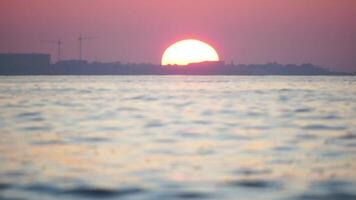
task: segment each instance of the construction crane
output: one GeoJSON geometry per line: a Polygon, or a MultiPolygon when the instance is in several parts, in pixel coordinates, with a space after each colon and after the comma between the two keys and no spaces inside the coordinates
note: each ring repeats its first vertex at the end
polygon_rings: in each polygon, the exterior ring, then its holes
{"type": "Polygon", "coordinates": [[[94,36],[90,37],[86,36],[87,37],[82,36],[82,35],[81,33],[78,39],[79,43],[79,59],[82,60],[82,53],[83,55],[82,45],[83,41],[88,40],[96,39],[99,37],[92,37],[94,36]]]}
{"type": "Polygon", "coordinates": [[[62,43],[61,39],[57,39],[59,40],[42,40],[41,42],[52,44],[56,44],[57,46],[57,61],[59,62],[61,59],[61,47],[62,43]]]}

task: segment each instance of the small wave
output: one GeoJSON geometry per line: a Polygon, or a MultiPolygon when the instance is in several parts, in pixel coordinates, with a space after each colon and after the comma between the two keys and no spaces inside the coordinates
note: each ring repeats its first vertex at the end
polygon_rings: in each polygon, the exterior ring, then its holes
{"type": "Polygon", "coordinates": [[[349,140],[356,139],[356,134],[351,133],[347,133],[345,134],[334,138],[336,139],[345,140],[349,140]]]}
{"type": "Polygon", "coordinates": [[[297,109],[293,112],[302,113],[307,113],[313,111],[312,109],[308,108],[301,108],[297,109]]]}
{"type": "Polygon", "coordinates": [[[28,191],[43,193],[52,194],[61,194],[62,192],[61,190],[53,187],[48,186],[48,185],[37,184],[34,184],[21,188],[28,191]]]}
{"type": "Polygon", "coordinates": [[[323,188],[329,190],[340,190],[347,187],[353,185],[350,182],[338,179],[336,179],[334,180],[316,181],[311,183],[310,186],[311,189],[314,190],[318,189],[319,188],[323,188]]]}
{"type": "Polygon", "coordinates": [[[327,115],[323,117],[322,118],[322,119],[333,120],[337,119],[341,119],[341,117],[337,115],[333,114],[329,114],[331,115],[327,115]]]}
{"type": "Polygon", "coordinates": [[[289,97],[284,95],[280,95],[278,98],[279,101],[286,102],[289,100],[289,97]]]}
{"type": "Polygon", "coordinates": [[[327,144],[331,144],[340,146],[349,147],[354,147],[356,144],[356,135],[352,133],[348,133],[344,134],[341,135],[337,136],[336,136],[329,138],[324,142],[327,144]]]}
{"type": "Polygon", "coordinates": [[[297,150],[296,149],[296,147],[288,146],[276,146],[278,147],[274,147],[272,150],[280,152],[289,152],[297,150]]]}
{"type": "Polygon", "coordinates": [[[276,164],[289,165],[294,163],[296,161],[289,159],[273,159],[269,161],[269,163],[276,164]]]}
{"type": "Polygon", "coordinates": [[[267,130],[271,129],[271,127],[267,125],[258,125],[254,126],[248,125],[249,126],[244,126],[245,129],[252,130],[267,130]]]}
{"type": "Polygon", "coordinates": [[[101,126],[103,127],[98,127],[97,129],[98,131],[111,132],[118,132],[123,130],[121,127],[117,126],[101,126]]]}
{"type": "Polygon", "coordinates": [[[299,196],[293,199],[298,200],[354,200],[356,199],[356,195],[354,194],[349,193],[345,192],[334,192],[336,193],[320,194],[304,194],[299,196]]]}
{"type": "MultiPolygon", "coordinates": [[[[0,175],[0,176],[3,175],[7,177],[20,177],[25,175],[25,173],[21,171],[11,171],[1,174],[0,175]]],[[[3,183],[0,183],[0,187],[1,189],[1,184],[3,183]]]]}
{"type": "Polygon", "coordinates": [[[8,183],[0,183],[0,191],[8,189],[12,187],[12,185],[8,183]]]}
{"type": "Polygon", "coordinates": [[[356,199],[356,194],[354,193],[348,192],[347,187],[349,191],[353,191],[353,189],[352,184],[346,181],[340,180],[328,180],[326,181],[319,181],[311,183],[307,192],[298,196],[297,196],[293,199],[300,200],[352,200],[356,199]],[[321,189],[327,192],[323,193],[317,193],[313,191],[320,191],[321,189]]]}
{"type": "Polygon", "coordinates": [[[282,185],[280,182],[268,180],[248,179],[244,180],[240,180],[228,182],[227,185],[235,187],[239,187],[257,189],[279,189],[283,186],[282,185]]]}
{"type": "Polygon", "coordinates": [[[330,158],[331,157],[335,158],[338,157],[342,157],[346,155],[347,155],[348,152],[342,151],[327,151],[329,152],[325,152],[321,154],[322,156],[330,158]]]}
{"type": "Polygon", "coordinates": [[[159,121],[151,121],[145,124],[146,129],[147,128],[153,128],[165,126],[159,121]]]}
{"type": "Polygon", "coordinates": [[[38,116],[41,114],[38,112],[23,112],[25,113],[21,113],[17,115],[15,116],[19,118],[28,117],[38,116]]]}
{"type": "Polygon", "coordinates": [[[46,145],[54,145],[65,144],[65,142],[60,140],[49,140],[45,141],[35,141],[31,143],[31,144],[39,146],[46,145]]]}
{"type": "Polygon", "coordinates": [[[74,189],[66,191],[63,193],[76,195],[84,197],[106,198],[117,197],[121,197],[125,196],[132,195],[144,192],[144,190],[140,188],[131,188],[119,189],[115,190],[113,189],[93,188],[76,188],[78,189],[74,189]]]}
{"type": "Polygon", "coordinates": [[[344,130],[347,128],[343,126],[330,126],[315,124],[313,125],[309,125],[301,127],[306,130],[344,130]]]}
{"type": "Polygon", "coordinates": [[[73,137],[72,139],[76,142],[92,143],[96,143],[107,142],[110,140],[108,138],[100,137],[73,137]]]}
{"type": "Polygon", "coordinates": [[[295,138],[298,140],[310,140],[317,139],[317,136],[312,134],[307,134],[303,133],[301,134],[297,134],[295,138]]]}
{"type": "Polygon", "coordinates": [[[193,120],[194,125],[195,124],[204,125],[212,124],[212,122],[207,120],[193,120]]]}
{"type": "Polygon", "coordinates": [[[45,131],[50,131],[52,128],[49,126],[27,126],[29,127],[25,127],[20,130],[28,132],[45,131]]]}
{"type": "Polygon", "coordinates": [[[158,100],[157,98],[148,96],[146,95],[136,95],[138,96],[134,96],[129,98],[125,98],[124,100],[139,100],[150,101],[154,101],[158,100]]]}
{"type": "Polygon", "coordinates": [[[198,192],[181,192],[183,193],[176,194],[175,197],[183,199],[205,199],[209,198],[210,195],[204,193],[198,192]]]}
{"type": "Polygon", "coordinates": [[[255,175],[264,175],[272,173],[272,170],[268,169],[256,169],[246,168],[242,168],[235,171],[236,174],[248,176],[255,175]]]}
{"type": "Polygon", "coordinates": [[[81,89],[83,90],[79,90],[78,93],[85,94],[89,94],[93,92],[92,90],[86,89],[81,89]]]}
{"type": "Polygon", "coordinates": [[[146,190],[143,189],[138,187],[132,187],[116,189],[102,188],[79,188],[65,189],[57,188],[45,185],[33,185],[26,187],[23,189],[34,192],[45,193],[53,195],[72,195],[84,197],[103,198],[107,198],[120,197],[132,195],[142,193],[146,190]]]}
{"type": "Polygon", "coordinates": [[[42,117],[42,116],[40,112],[23,112],[25,113],[21,113],[15,116],[16,119],[20,121],[30,121],[37,122],[46,120],[42,117]]]}

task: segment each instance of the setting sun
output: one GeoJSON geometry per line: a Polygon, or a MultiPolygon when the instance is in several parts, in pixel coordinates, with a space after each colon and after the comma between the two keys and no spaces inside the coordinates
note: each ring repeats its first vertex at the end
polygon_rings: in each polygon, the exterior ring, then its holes
{"type": "Polygon", "coordinates": [[[161,65],[187,65],[191,63],[195,63],[207,61],[219,61],[219,57],[215,49],[208,44],[198,40],[190,39],[185,40],[179,41],[173,44],[166,49],[162,57],[161,65]]]}

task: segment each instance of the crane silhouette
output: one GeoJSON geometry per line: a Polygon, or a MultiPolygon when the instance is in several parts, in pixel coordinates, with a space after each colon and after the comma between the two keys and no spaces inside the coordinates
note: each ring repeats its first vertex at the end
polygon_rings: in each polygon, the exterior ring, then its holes
{"type": "Polygon", "coordinates": [[[61,50],[62,40],[60,39],[56,40],[41,40],[41,42],[52,44],[58,45],[57,46],[57,61],[58,63],[61,59],[61,50]]]}
{"type": "Polygon", "coordinates": [[[84,42],[82,41],[96,39],[99,37],[91,36],[82,36],[82,35],[81,33],[78,39],[79,43],[79,59],[82,60],[83,51],[82,48],[83,44],[82,43],[84,42]]]}

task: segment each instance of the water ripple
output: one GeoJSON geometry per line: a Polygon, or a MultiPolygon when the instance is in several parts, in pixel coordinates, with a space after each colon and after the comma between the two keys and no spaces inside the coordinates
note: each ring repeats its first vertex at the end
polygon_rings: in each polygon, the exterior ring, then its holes
{"type": "Polygon", "coordinates": [[[100,188],[91,188],[83,187],[67,189],[63,189],[50,186],[46,185],[40,185],[36,184],[38,185],[32,185],[24,188],[27,190],[33,192],[37,192],[50,194],[59,195],[72,195],[84,197],[97,198],[104,198],[121,197],[139,194],[145,192],[145,190],[141,188],[137,187],[132,187],[116,189],[100,188]]]}
{"type": "Polygon", "coordinates": [[[241,180],[231,181],[227,183],[226,184],[233,187],[238,187],[256,189],[281,189],[282,187],[282,183],[280,182],[270,180],[266,180],[260,179],[261,180],[255,179],[247,179],[245,180],[241,180]]]}

